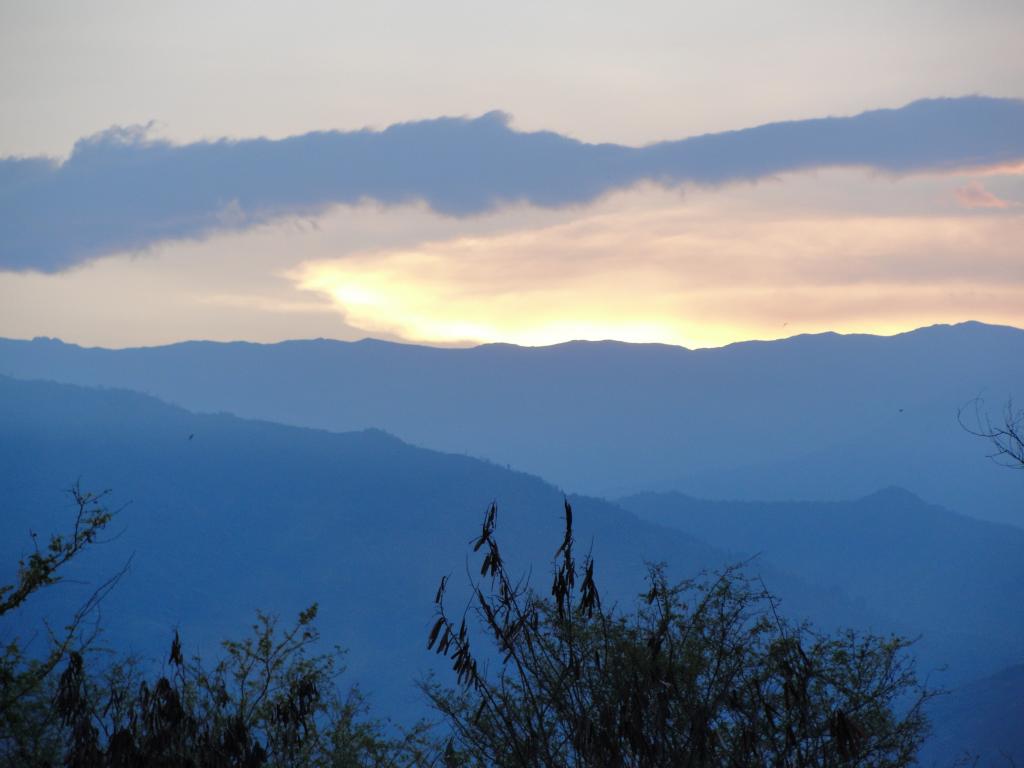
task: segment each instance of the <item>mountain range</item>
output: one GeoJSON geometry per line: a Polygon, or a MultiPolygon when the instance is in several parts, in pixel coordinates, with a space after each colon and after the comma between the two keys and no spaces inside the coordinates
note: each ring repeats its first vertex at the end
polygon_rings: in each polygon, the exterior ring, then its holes
{"type": "MultiPolygon", "coordinates": [[[[110,537],[77,562],[67,581],[44,592],[18,626],[0,626],[0,637],[23,630],[42,618],[66,615],[98,581],[130,560],[130,571],[102,605],[103,642],[157,660],[176,628],[190,649],[210,653],[219,639],[240,634],[258,609],[288,617],[317,600],[325,638],[348,648],[349,679],[360,682],[380,711],[405,720],[423,713],[412,681],[439,668],[424,646],[432,615],[431,597],[441,574],[464,584],[467,545],[490,501],[497,501],[502,551],[541,588],[560,534],[563,491],[539,478],[476,458],[418,448],[379,430],[337,433],[218,414],[193,413],[140,393],[0,377],[0,559],[12,564],[31,547],[30,533],[65,530],[71,513],[61,489],[78,480],[87,489],[113,488],[109,503],[119,511],[110,537]]],[[[711,502],[673,494],[639,494],[615,502],[570,494],[577,518],[577,540],[593,552],[605,600],[627,606],[644,588],[645,563],[665,561],[676,579],[759,555],[746,566],[782,598],[782,610],[794,620],[811,619],[826,630],[842,625],[922,637],[915,649],[923,675],[955,691],[938,710],[937,733],[959,749],[987,739],[984,722],[962,725],[966,712],[999,707],[1022,690],[1015,669],[1024,637],[1019,601],[1024,572],[1024,532],[1012,526],[982,521],[923,502],[905,490],[887,489],[852,502],[788,504],[711,502]]]]}
{"type": "Polygon", "coordinates": [[[991,446],[966,432],[957,417],[964,407],[971,426],[978,397],[982,412],[996,418],[1024,379],[1024,330],[973,323],[935,326],[893,336],[818,334],[705,349],[609,342],[574,342],[536,349],[497,344],[453,350],[383,342],[293,341],[274,344],[189,342],[160,347],[116,350],[84,348],[50,339],[0,340],[0,374],[141,391],[196,412],[224,412],[291,425],[345,431],[378,428],[422,447],[481,457],[548,479],[576,492],[608,497],[647,491],[677,491],[704,498],[762,500],[851,500],[890,486],[900,486],[930,502],[979,518],[1024,526],[1020,473],[1002,471],[986,458],[991,446]]]}
{"type": "MultiPolygon", "coordinates": [[[[87,490],[111,489],[110,508],[119,510],[108,541],[77,562],[67,581],[39,596],[38,617],[66,615],[104,578],[130,560],[130,572],[103,604],[103,624],[118,644],[157,659],[174,627],[196,647],[214,648],[217,641],[247,627],[258,609],[287,617],[318,601],[324,635],[349,648],[352,675],[394,710],[408,706],[414,679],[434,663],[422,649],[433,618],[432,597],[442,575],[450,574],[455,596],[466,568],[467,546],[492,500],[499,508],[499,537],[507,560],[545,589],[552,556],[561,538],[563,492],[542,480],[480,460],[416,448],[378,430],[340,434],[217,415],[193,414],[137,393],[0,378],[0,559],[13,564],[32,547],[31,533],[63,532],[72,522],[64,490],[75,481],[87,490]]],[[[629,602],[645,589],[646,561],[665,561],[677,579],[729,565],[729,555],[684,533],[648,523],[601,499],[574,498],[577,539],[593,553],[607,601],[629,602]]],[[[758,570],[799,617],[812,617],[828,627],[846,623],[890,627],[889,619],[764,563],[758,570]]]]}

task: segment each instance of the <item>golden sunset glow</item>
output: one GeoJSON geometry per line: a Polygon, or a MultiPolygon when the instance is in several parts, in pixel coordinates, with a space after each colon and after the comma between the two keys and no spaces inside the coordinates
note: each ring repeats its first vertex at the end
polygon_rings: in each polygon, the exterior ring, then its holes
{"type": "Polygon", "coordinates": [[[357,252],[340,258],[306,261],[288,274],[301,289],[328,296],[350,325],[415,341],[438,343],[506,342],[540,346],[575,339],[603,339],[711,347],[748,338],[772,338],[826,330],[890,333],[960,317],[986,317],[999,323],[1024,321],[1024,269],[1018,244],[1024,241],[1024,218],[1017,216],[944,215],[899,217],[854,215],[782,216],[709,196],[704,202],[647,190],[623,196],[569,222],[508,233],[427,242],[415,248],[357,252]]]}

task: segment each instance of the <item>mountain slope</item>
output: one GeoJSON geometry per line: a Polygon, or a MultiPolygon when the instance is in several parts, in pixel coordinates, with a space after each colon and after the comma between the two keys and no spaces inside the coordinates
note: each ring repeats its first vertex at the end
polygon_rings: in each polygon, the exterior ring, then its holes
{"type": "MultiPolygon", "coordinates": [[[[887,614],[900,617],[925,632],[924,642],[941,645],[950,659],[966,655],[986,642],[1001,649],[1002,659],[1024,660],[1024,614],[1019,597],[1024,591],[1024,532],[1014,527],[977,521],[928,504],[904,490],[890,488],[853,502],[833,503],[708,502],[676,494],[641,494],[619,500],[619,504],[647,520],[676,528],[738,554],[760,552],[763,557],[821,586],[838,585],[846,593],[887,614]]],[[[958,756],[979,756],[978,766],[1009,766],[1003,754],[1024,759],[1024,666],[1016,665],[984,679],[949,683],[951,691],[929,703],[934,732],[920,755],[921,766],[950,766],[958,756]]]]}
{"type": "Polygon", "coordinates": [[[921,766],[949,766],[952,756],[968,756],[968,765],[976,765],[980,768],[1004,768],[1024,763],[1024,665],[1017,665],[984,679],[954,688],[950,693],[935,700],[929,709],[933,724],[933,735],[924,746],[919,756],[921,766]]]}
{"type": "Polygon", "coordinates": [[[85,349],[50,340],[0,341],[0,373],[90,385],[117,386],[147,392],[196,411],[231,413],[296,425],[348,431],[376,427],[414,443],[441,450],[483,456],[543,476],[580,492],[605,495],[647,490],[678,490],[712,498],[839,499],[861,496],[888,485],[904,486],[927,500],[979,517],[1024,525],[1021,499],[1023,476],[998,469],[984,457],[988,447],[957,424],[957,409],[981,395],[997,410],[1024,380],[1024,330],[968,323],[955,326],[937,326],[891,337],[825,334],[696,351],[670,346],[578,342],[542,348],[490,345],[469,349],[440,349],[371,341],[347,343],[318,340],[267,345],[191,342],[164,347],[120,350],[85,349]]]}
{"type": "MultiPolygon", "coordinates": [[[[132,557],[131,571],[102,606],[108,642],[156,658],[176,627],[189,646],[210,649],[215,640],[244,631],[257,608],[288,616],[318,600],[325,637],[350,648],[350,670],[388,714],[410,715],[420,706],[411,681],[435,662],[423,647],[432,617],[432,597],[441,574],[452,574],[455,592],[465,569],[467,545],[491,499],[499,504],[499,533],[506,559],[532,571],[541,589],[560,533],[563,494],[543,481],[481,461],[412,447],[380,431],[338,434],[217,415],[196,415],[136,393],[0,378],[0,564],[11,564],[31,546],[30,533],[66,530],[70,511],[60,491],[79,477],[85,489],[114,488],[113,505],[129,502],[118,515],[111,539],[76,562],[68,581],[40,594],[32,612],[19,617],[23,629],[45,615],[58,621],[101,579],[132,557]]],[[[666,561],[677,578],[730,563],[728,555],[685,534],[650,524],[604,501],[582,498],[575,501],[578,540],[593,550],[605,599],[628,604],[644,589],[645,561],[666,561]]],[[[785,597],[788,612],[833,626],[842,623],[890,629],[899,626],[836,595],[789,576],[765,562],[758,567],[771,587],[785,597]]],[[[0,627],[0,638],[19,627],[0,627]]]]}
{"type": "Polygon", "coordinates": [[[933,639],[941,638],[953,658],[981,641],[1000,649],[1000,657],[1009,662],[1024,660],[1024,611],[1020,611],[1020,595],[1024,593],[1024,532],[1013,526],[978,521],[926,503],[904,490],[890,488],[852,502],[717,502],[696,499],[678,494],[641,494],[617,500],[619,504],[644,519],[680,530],[741,557],[757,554],[815,584],[834,587],[888,615],[898,617],[933,639]]]}

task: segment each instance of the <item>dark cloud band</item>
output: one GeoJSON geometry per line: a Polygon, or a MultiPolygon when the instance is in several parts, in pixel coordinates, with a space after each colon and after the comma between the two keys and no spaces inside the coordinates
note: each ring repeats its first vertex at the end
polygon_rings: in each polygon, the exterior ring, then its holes
{"type": "Polygon", "coordinates": [[[382,131],[312,133],[281,140],[226,140],[179,145],[147,139],[143,130],[116,128],[78,142],[69,158],[61,163],[39,158],[0,160],[0,269],[55,272],[109,252],[140,249],[163,240],[201,237],[216,231],[242,229],[282,215],[315,214],[331,205],[371,199],[388,205],[424,199],[435,211],[468,216],[517,200],[550,207],[587,202],[608,191],[645,180],[663,184],[719,184],[814,167],[859,166],[900,174],[1024,161],[1024,101],[978,97],[918,101],[900,109],[871,111],[852,117],[793,121],[634,148],[609,144],[587,144],[549,132],[523,133],[512,130],[500,112],[473,119],[449,118],[395,125],[382,131]]]}

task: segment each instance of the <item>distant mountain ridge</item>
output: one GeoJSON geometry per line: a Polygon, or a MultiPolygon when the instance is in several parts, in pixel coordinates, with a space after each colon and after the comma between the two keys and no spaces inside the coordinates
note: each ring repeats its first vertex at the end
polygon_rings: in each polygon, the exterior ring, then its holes
{"type": "Polygon", "coordinates": [[[984,442],[965,433],[957,422],[957,410],[981,395],[995,414],[1024,382],[1024,330],[971,322],[952,326],[934,326],[894,336],[820,334],[701,350],[610,342],[575,342],[536,349],[497,344],[456,350],[385,342],[294,341],[271,344],[188,342],[162,347],[117,350],[87,349],[51,340],[0,341],[0,372],[10,376],[135,389],[200,412],[219,412],[338,431],[380,428],[412,443],[444,451],[479,456],[544,477],[572,490],[597,495],[618,495],[647,490],[672,490],[718,499],[852,499],[891,485],[903,486],[927,500],[982,518],[1024,525],[1021,477],[991,465],[984,442]]]}

